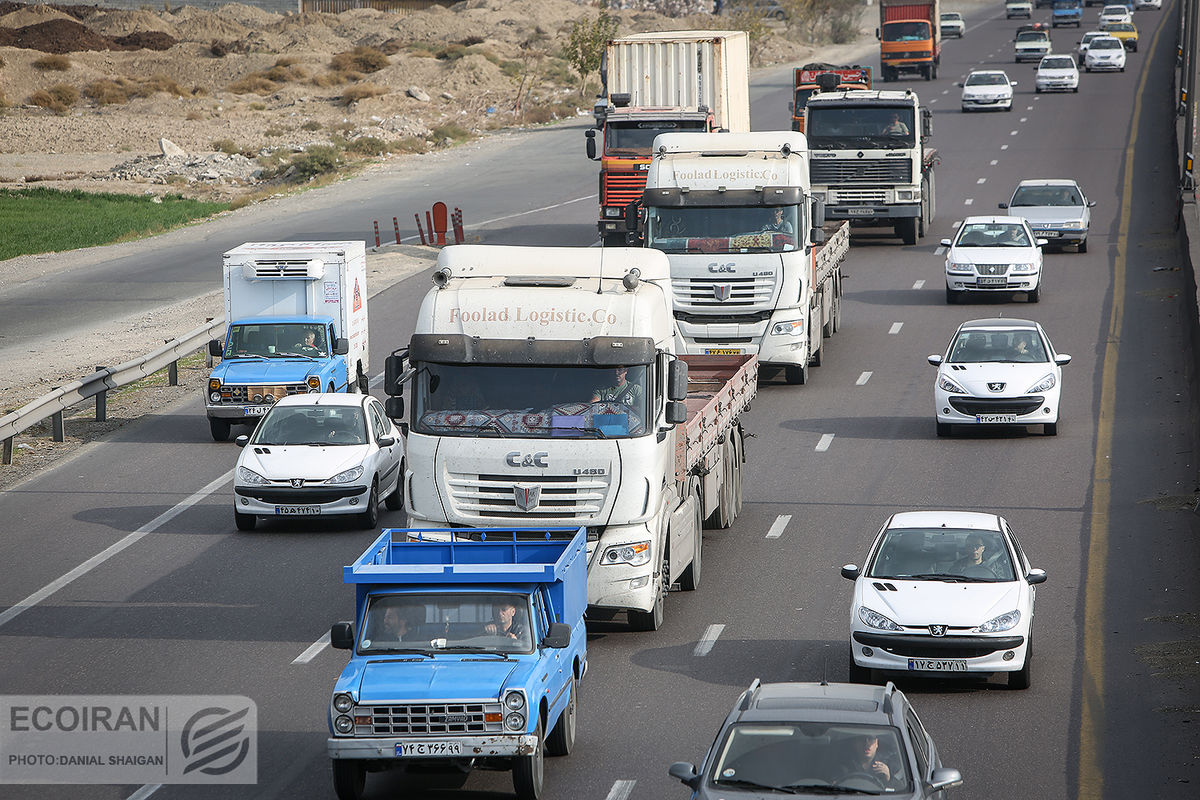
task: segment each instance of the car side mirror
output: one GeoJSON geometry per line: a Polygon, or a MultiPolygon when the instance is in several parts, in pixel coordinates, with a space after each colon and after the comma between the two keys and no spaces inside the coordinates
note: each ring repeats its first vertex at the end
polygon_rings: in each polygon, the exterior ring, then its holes
{"type": "Polygon", "coordinates": [[[1044,247],[1049,244],[1048,240],[1044,238],[1036,239],[1035,243],[1037,247],[1044,247]]]}
{"type": "Polygon", "coordinates": [[[210,356],[217,357],[222,357],[224,346],[222,341],[213,339],[208,342],[208,350],[210,356]]]}
{"type": "Polygon", "coordinates": [[[377,441],[377,445],[381,448],[391,447],[396,443],[396,439],[391,436],[380,437],[377,441]]]}
{"type": "Polygon", "coordinates": [[[354,630],[352,622],[335,622],[331,627],[330,632],[330,643],[333,648],[346,650],[353,649],[354,643],[354,630]]]}
{"type": "Polygon", "coordinates": [[[847,564],[842,566],[840,572],[841,576],[849,580],[856,580],[860,577],[861,571],[857,565],[853,564],[847,564]]]}
{"type": "Polygon", "coordinates": [[[666,404],[665,415],[666,422],[671,425],[686,423],[687,415],[686,403],[679,401],[670,401],[666,404]]]}
{"type": "Polygon", "coordinates": [[[686,762],[674,762],[668,769],[669,775],[677,779],[682,783],[694,789],[699,788],[700,776],[697,774],[696,765],[686,762]]]}
{"type": "Polygon", "coordinates": [[[943,359],[942,355],[938,355],[929,355],[927,358],[928,363],[934,366],[941,366],[943,359]]]}
{"type": "Polygon", "coordinates": [[[1048,579],[1045,570],[1037,568],[1031,568],[1026,577],[1027,582],[1031,585],[1043,583],[1048,579]]]}
{"type": "Polygon", "coordinates": [[[385,412],[390,419],[395,420],[404,420],[405,405],[403,397],[389,397],[385,402],[385,412]]]}
{"type": "Polygon", "coordinates": [[[596,130],[590,129],[584,132],[586,137],[585,148],[587,157],[591,160],[597,160],[597,147],[595,139],[596,130]]]}
{"type": "Polygon", "coordinates": [[[667,399],[671,401],[681,401],[686,400],[688,389],[688,363],[679,359],[674,359],[668,364],[668,374],[667,399]]]}
{"type": "Polygon", "coordinates": [[[1018,84],[1018,82],[1014,80],[1010,80],[1010,86],[1017,86],[1018,84]]]}
{"type": "Polygon", "coordinates": [[[957,769],[947,768],[939,768],[932,771],[929,787],[931,791],[938,791],[959,786],[964,782],[961,774],[957,769]]]}
{"type": "Polygon", "coordinates": [[[570,645],[571,636],[572,630],[569,624],[561,622],[554,622],[549,625],[548,631],[541,643],[541,647],[552,649],[564,649],[570,645]]]}
{"type": "Polygon", "coordinates": [[[1008,209],[1010,205],[1006,202],[1000,202],[1002,203],[998,203],[998,208],[1003,209],[1008,209]]]}
{"type": "Polygon", "coordinates": [[[1068,354],[1057,354],[1054,359],[1055,363],[1059,366],[1065,366],[1071,363],[1072,359],[1072,356],[1068,354]]]}
{"type": "Polygon", "coordinates": [[[1095,201],[1088,201],[1086,204],[1089,208],[1093,207],[1097,204],[1096,203],[1095,201]]]}
{"type": "Polygon", "coordinates": [[[945,239],[940,240],[940,245],[946,247],[951,247],[952,243],[951,239],[947,238],[943,238],[945,239]]]}
{"type": "Polygon", "coordinates": [[[244,448],[247,444],[249,440],[249,435],[243,434],[236,437],[235,442],[236,446],[240,448],[244,448]]]}
{"type": "Polygon", "coordinates": [[[335,339],[335,342],[333,352],[336,355],[346,355],[349,351],[349,339],[342,337],[335,339]]]}

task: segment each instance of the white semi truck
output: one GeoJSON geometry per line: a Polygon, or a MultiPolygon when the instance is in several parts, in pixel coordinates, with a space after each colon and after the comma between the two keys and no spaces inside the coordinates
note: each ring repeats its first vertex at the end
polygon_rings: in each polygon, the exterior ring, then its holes
{"type": "Polygon", "coordinates": [[[806,384],[810,365],[820,365],[824,354],[823,341],[840,327],[842,284],[841,265],[849,248],[849,225],[825,231],[822,205],[815,201],[809,185],[809,165],[804,133],[784,131],[745,133],[663,134],[656,139],[644,197],[644,246],[665,252],[670,262],[674,296],[674,314],[688,354],[719,355],[756,354],[763,369],[782,369],[787,383],[806,384]]]}
{"type": "Polygon", "coordinates": [[[756,392],[756,357],[681,357],[677,354],[668,262],[661,252],[635,248],[545,248],[466,245],[448,247],[440,254],[433,287],[423,302],[408,350],[389,357],[384,375],[389,415],[408,424],[405,495],[410,526],[458,529],[447,536],[476,537],[469,529],[510,526],[587,527],[588,602],[594,613],[625,611],[634,630],[655,630],[662,623],[665,592],[675,585],[690,591],[699,585],[702,561],[701,526],[729,527],[740,510],[744,445],[740,416],[756,392]],[[411,394],[406,415],[402,395],[406,383],[411,394]]]}

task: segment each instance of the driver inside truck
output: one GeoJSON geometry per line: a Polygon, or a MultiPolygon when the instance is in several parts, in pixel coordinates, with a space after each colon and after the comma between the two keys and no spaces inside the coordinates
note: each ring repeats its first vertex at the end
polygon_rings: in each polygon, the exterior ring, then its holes
{"type": "Polygon", "coordinates": [[[640,385],[628,382],[627,376],[630,367],[620,366],[613,369],[614,381],[612,385],[597,388],[592,397],[591,402],[608,402],[621,403],[627,405],[634,405],[636,400],[641,397],[642,389],[640,385]]]}
{"type": "Polygon", "coordinates": [[[909,128],[900,118],[899,112],[891,112],[888,124],[880,131],[882,135],[902,136],[909,134],[909,128]]]}
{"type": "Polygon", "coordinates": [[[528,627],[525,613],[515,600],[504,599],[496,603],[494,607],[494,621],[487,623],[484,627],[485,633],[508,638],[524,642],[528,642],[528,627]]]}
{"type": "Polygon", "coordinates": [[[323,348],[323,342],[319,346],[317,342],[318,336],[316,329],[309,329],[305,331],[302,341],[294,345],[293,349],[298,353],[311,356],[324,355],[323,348]]]}
{"type": "Polygon", "coordinates": [[[763,226],[762,230],[767,231],[779,232],[789,234],[794,234],[792,223],[784,218],[785,212],[785,208],[781,206],[777,206],[772,210],[768,222],[763,226]]]}

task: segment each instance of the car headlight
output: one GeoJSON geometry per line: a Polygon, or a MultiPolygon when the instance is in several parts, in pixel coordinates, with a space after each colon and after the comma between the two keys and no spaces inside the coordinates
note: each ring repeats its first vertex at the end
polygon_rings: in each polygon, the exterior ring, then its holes
{"type": "Polygon", "coordinates": [[[974,272],[974,263],[958,263],[950,261],[946,261],[946,270],[948,273],[961,274],[969,274],[974,272]]]}
{"type": "Polygon", "coordinates": [[[971,630],[970,633],[995,633],[1010,630],[1018,624],[1022,615],[1019,610],[1013,610],[994,618],[971,630]]]}
{"type": "Polygon", "coordinates": [[[520,731],[525,729],[525,716],[520,713],[511,713],[506,715],[505,720],[505,725],[508,730],[513,731],[520,731]]]}
{"type": "Polygon", "coordinates": [[[335,710],[342,714],[346,714],[353,706],[353,697],[348,693],[339,693],[334,695],[332,703],[335,710]]]}
{"type": "Polygon", "coordinates": [[[887,617],[867,607],[864,606],[859,608],[859,617],[862,622],[868,626],[877,629],[891,631],[903,631],[903,628],[887,617]]]}
{"type": "Polygon", "coordinates": [[[245,467],[238,467],[238,481],[243,484],[256,486],[269,485],[270,481],[257,473],[245,467]]]}
{"type": "Polygon", "coordinates": [[[1061,224],[1061,228],[1072,229],[1079,229],[1082,227],[1082,223],[1078,221],[1068,221],[1061,224]]]}
{"type": "Polygon", "coordinates": [[[1037,269],[1036,263],[1014,263],[1011,270],[1015,273],[1020,273],[1027,274],[1035,272],[1037,269]]]}
{"type": "Polygon", "coordinates": [[[343,715],[339,715],[334,721],[334,727],[336,731],[341,734],[348,734],[352,732],[354,727],[354,723],[351,717],[343,715]]]}
{"type": "Polygon", "coordinates": [[[516,691],[509,691],[504,698],[504,705],[511,711],[519,711],[525,708],[526,703],[525,698],[523,693],[516,691]]]}
{"type": "Polygon", "coordinates": [[[804,320],[796,320],[794,321],[778,322],[773,324],[771,330],[771,335],[782,335],[801,336],[804,332],[804,320]]]}
{"type": "Polygon", "coordinates": [[[628,544],[611,546],[606,549],[601,559],[601,564],[612,564],[623,563],[633,566],[639,566],[648,563],[650,559],[650,541],[645,541],[628,544]]]}
{"type": "Polygon", "coordinates": [[[1026,393],[1039,393],[1048,391],[1056,386],[1056,378],[1054,374],[1048,374],[1037,383],[1029,388],[1026,393]]]}
{"type": "Polygon", "coordinates": [[[221,396],[219,391],[214,391],[209,394],[209,399],[211,403],[216,404],[221,402],[221,396]]]}
{"type": "Polygon", "coordinates": [[[945,376],[939,376],[937,386],[944,391],[951,393],[966,394],[965,390],[960,387],[952,380],[945,376]]]}
{"type": "Polygon", "coordinates": [[[323,482],[327,484],[343,484],[352,482],[362,476],[364,469],[361,465],[344,471],[323,482]]]}

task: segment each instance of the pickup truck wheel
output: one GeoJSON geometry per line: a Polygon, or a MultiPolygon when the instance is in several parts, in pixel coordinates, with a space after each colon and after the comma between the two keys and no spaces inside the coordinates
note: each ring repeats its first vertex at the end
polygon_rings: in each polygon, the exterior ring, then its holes
{"type": "Polygon", "coordinates": [[[235,511],[234,514],[235,526],[240,531],[251,531],[255,529],[256,523],[256,516],[253,514],[245,514],[235,511]]]}
{"type": "Polygon", "coordinates": [[[546,753],[551,756],[566,756],[571,753],[576,739],[577,709],[577,680],[572,677],[567,704],[546,742],[546,753]]]}
{"type": "Polygon", "coordinates": [[[807,363],[800,365],[792,365],[786,366],[784,370],[786,383],[793,385],[803,385],[808,382],[809,372],[809,367],[807,363]]]}
{"type": "Polygon", "coordinates": [[[231,424],[228,420],[217,418],[209,418],[210,433],[214,441],[223,442],[228,440],[231,430],[231,424]]]}
{"type": "Polygon", "coordinates": [[[365,788],[366,774],[364,765],[358,760],[337,759],[332,761],[333,781],[336,795],[341,800],[361,800],[365,788]]]}
{"type": "Polygon", "coordinates": [[[360,527],[365,530],[370,529],[374,529],[378,526],[379,516],[379,509],[378,484],[376,480],[372,481],[371,489],[366,502],[366,507],[359,517],[360,527]]]}
{"type": "Polygon", "coordinates": [[[543,740],[542,725],[539,720],[535,733],[536,744],[534,754],[527,756],[521,756],[513,758],[513,782],[518,800],[540,800],[543,791],[544,777],[544,760],[545,744],[543,740]]]}

